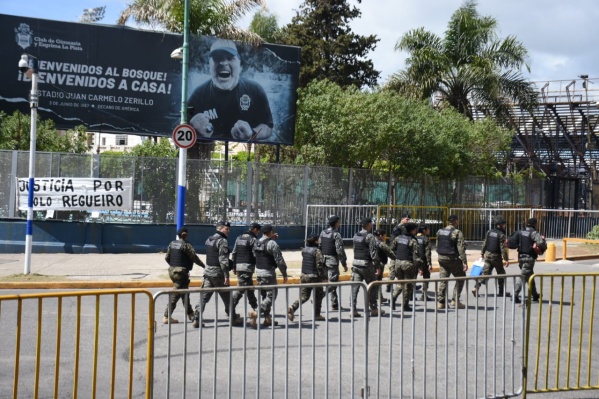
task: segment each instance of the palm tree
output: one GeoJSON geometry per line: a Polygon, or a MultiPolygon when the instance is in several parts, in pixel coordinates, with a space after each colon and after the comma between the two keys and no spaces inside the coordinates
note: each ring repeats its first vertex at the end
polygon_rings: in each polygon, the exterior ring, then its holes
{"type": "MultiPolygon", "coordinates": [[[[256,7],[266,7],[264,0],[190,0],[190,15],[189,22],[190,32],[199,35],[209,35],[256,44],[261,43],[262,39],[256,34],[250,31],[242,29],[235,25],[239,20],[256,7]]],[[[134,0],[121,14],[117,22],[123,26],[131,16],[138,24],[146,25],[154,29],[161,29],[174,33],[182,33],[184,25],[184,0],[134,0]]]]}
{"type": "Polygon", "coordinates": [[[528,70],[526,47],[513,36],[502,39],[496,38],[497,21],[491,17],[478,15],[476,8],[477,4],[475,0],[467,0],[451,17],[444,37],[440,37],[433,33],[420,28],[409,31],[396,43],[395,51],[406,51],[410,54],[406,61],[407,68],[393,75],[386,87],[400,92],[412,98],[438,98],[443,102],[452,106],[472,120],[473,107],[496,119],[502,124],[508,125],[511,106],[514,102],[528,108],[536,102],[536,93],[532,84],[521,75],[520,71],[523,66],[528,70]]]}

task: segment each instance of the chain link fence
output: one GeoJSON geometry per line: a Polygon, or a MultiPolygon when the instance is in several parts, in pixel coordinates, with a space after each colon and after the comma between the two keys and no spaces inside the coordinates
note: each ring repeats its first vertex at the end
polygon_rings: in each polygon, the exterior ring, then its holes
{"type": "MultiPolygon", "coordinates": [[[[375,170],[364,170],[330,167],[253,163],[230,161],[187,159],[187,175],[186,222],[190,224],[212,224],[221,219],[227,219],[236,224],[246,224],[255,221],[283,226],[304,225],[307,205],[385,205],[430,206],[517,207],[533,204],[538,207],[548,203],[553,191],[545,179],[532,179],[519,182],[473,178],[461,181],[440,181],[426,176],[416,179],[398,179],[390,172],[375,170]]],[[[134,209],[118,211],[91,210],[87,211],[57,211],[50,215],[43,211],[35,211],[35,220],[45,219],[96,222],[169,224],[174,223],[177,181],[177,159],[141,157],[129,155],[79,154],[37,152],[36,157],[36,177],[94,177],[103,178],[132,177],[134,188],[134,209]]],[[[16,208],[16,178],[28,177],[29,151],[0,151],[0,218],[26,218],[26,212],[16,208]]]]}

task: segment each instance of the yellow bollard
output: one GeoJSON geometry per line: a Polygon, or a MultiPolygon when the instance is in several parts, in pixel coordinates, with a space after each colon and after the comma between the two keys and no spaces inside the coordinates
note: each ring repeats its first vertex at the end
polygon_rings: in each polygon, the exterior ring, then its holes
{"type": "Polygon", "coordinates": [[[551,242],[550,241],[547,245],[547,249],[545,255],[545,261],[548,262],[555,262],[556,260],[556,248],[555,243],[551,242]]]}

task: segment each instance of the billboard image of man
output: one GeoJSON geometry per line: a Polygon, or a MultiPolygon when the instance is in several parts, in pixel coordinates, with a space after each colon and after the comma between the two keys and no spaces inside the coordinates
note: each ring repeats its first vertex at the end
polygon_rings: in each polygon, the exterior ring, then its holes
{"type": "Polygon", "coordinates": [[[209,55],[209,62],[210,78],[195,89],[188,100],[188,106],[193,107],[195,115],[191,119],[190,123],[196,130],[200,138],[207,138],[239,141],[262,140],[268,140],[273,130],[273,119],[268,99],[262,85],[252,80],[240,76],[242,71],[240,56],[235,43],[231,40],[217,39],[211,45],[209,55]]]}

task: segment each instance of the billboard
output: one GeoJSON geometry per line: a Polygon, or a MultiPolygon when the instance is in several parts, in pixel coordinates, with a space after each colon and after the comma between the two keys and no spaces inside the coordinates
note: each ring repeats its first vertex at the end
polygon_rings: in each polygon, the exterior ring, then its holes
{"type": "MultiPolygon", "coordinates": [[[[182,45],[182,35],[144,31],[122,26],[63,22],[0,14],[0,46],[3,56],[0,62],[0,73],[3,78],[0,87],[0,110],[10,114],[16,109],[24,113],[29,113],[28,97],[32,82],[16,68],[21,54],[28,53],[37,58],[39,66],[39,113],[41,117],[52,119],[61,130],[83,125],[90,131],[157,136],[169,136],[180,121],[182,73],[181,60],[171,59],[171,53],[182,45]]],[[[274,45],[252,46],[234,42],[240,66],[239,87],[229,87],[222,98],[211,96],[218,104],[193,101],[188,118],[204,133],[198,136],[207,140],[254,141],[265,143],[293,145],[296,94],[299,72],[299,48],[274,45]],[[272,119],[253,125],[254,120],[236,119],[231,127],[224,130],[223,120],[250,114],[254,119],[258,108],[263,110],[266,103],[272,119]],[[229,105],[222,111],[226,99],[238,105],[238,110],[229,105]]],[[[216,38],[191,35],[189,72],[187,78],[188,93],[198,98],[196,88],[211,77],[210,60],[228,50],[211,51],[212,44],[224,42],[216,38]]],[[[222,81],[227,67],[222,63],[217,69],[222,81]]]]}

